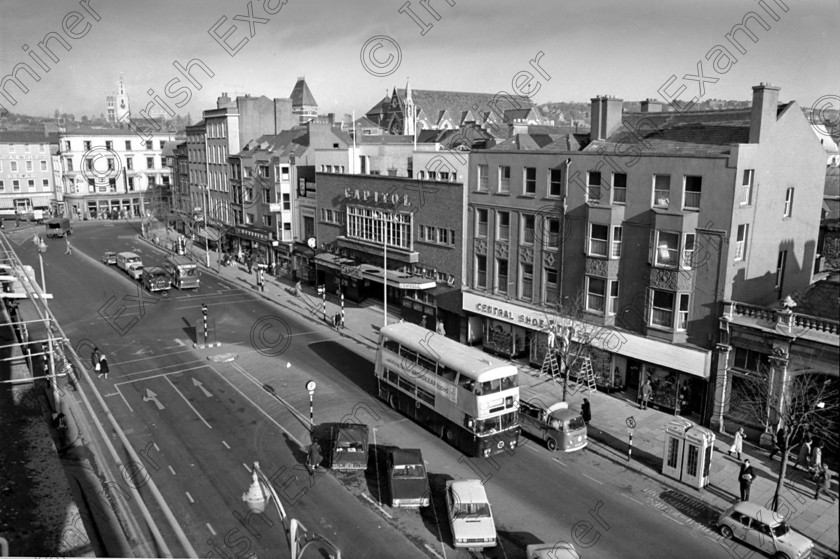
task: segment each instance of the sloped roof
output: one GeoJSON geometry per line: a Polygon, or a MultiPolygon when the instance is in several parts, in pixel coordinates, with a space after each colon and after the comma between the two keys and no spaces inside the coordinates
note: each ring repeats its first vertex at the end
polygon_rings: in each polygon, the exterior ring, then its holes
{"type": "Polygon", "coordinates": [[[58,143],[58,138],[54,132],[47,136],[44,132],[28,131],[0,131],[0,142],[5,143],[24,144],[58,143]]]}
{"type": "MultiPolygon", "coordinates": [[[[751,117],[751,108],[708,111],[653,113],[624,113],[621,126],[606,140],[594,140],[584,151],[593,151],[601,147],[608,148],[623,144],[632,144],[646,153],[677,153],[695,155],[713,155],[728,154],[732,143],[748,143],[751,117]]],[[[788,105],[779,105],[778,114],[784,111],[788,105]]]]}
{"type": "Polygon", "coordinates": [[[310,106],[318,106],[304,78],[300,78],[296,83],[290,95],[293,107],[310,106]]]}
{"type": "Polygon", "coordinates": [[[380,126],[365,116],[363,116],[355,121],[354,126],[357,128],[380,128],[380,126]]]}
{"type": "Polygon", "coordinates": [[[812,284],[801,297],[796,302],[795,312],[827,319],[837,320],[840,315],[840,274],[835,272],[828,277],[812,284]]]}
{"type": "MultiPolygon", "coordinates": [[[[489,110],[494,107],[496,111],[503,111],[518,108],[502,95],[496,100],[497,94],[428,90],[412,89],[412,98],[416,107],[422,108],[427,115],[440,115],[442,111],[447,111],[449,115],[461,115],[464,111],[479,110],[489,110]]],[[[533,107],[532,101],[526,97],[513,97],[516,104],[521,108],[533,107]]],[[[398,98],[403,102],[406,94],[406,89],[397,89],[398,98]]]]}

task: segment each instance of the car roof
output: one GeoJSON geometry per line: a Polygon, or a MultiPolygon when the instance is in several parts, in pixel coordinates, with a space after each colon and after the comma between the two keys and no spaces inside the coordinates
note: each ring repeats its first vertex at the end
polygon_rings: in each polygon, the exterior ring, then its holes
{"type": "Polygon", "coordinates": [[[784,521],[784,516],[754,503],[746,501],[748,502],[739,502],[730,508],[730,512],[738,512],[754,518],[756,518],[767,524],[776,523],[780,523],[784,521]]]}
{"type": "Polygon", "coordinates": [[[460,502],[471,503],[476,503],[489,502],[483,485],[480,480],[453,480],[447,482],[447,485],[460,502]]]}
{"type": "Polygon", "coordinates": [[[395,465],[406,465],[423,464],[422,452],[418,449],[395,449],[391,451],[392,460],[395,465]]]}

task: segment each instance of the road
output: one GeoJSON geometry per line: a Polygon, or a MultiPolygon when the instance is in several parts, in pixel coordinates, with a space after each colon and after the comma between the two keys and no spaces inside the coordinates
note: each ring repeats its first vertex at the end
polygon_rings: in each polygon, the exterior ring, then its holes
{"type": "MultiPolygon", "coordinates": [[[[370,350],[330,330],[264,301],[245,286],[232,286],[205,272],[199,292],[172,292],[166,297],[151,297],[121,271],[101,264],[98,257],[105,250],[138,252],[147,266],[163,263],[163,254],[138,239],[132,224],[104,222],[76,226],[73,237],[74,255],[64,255],[64,240],[51,240],[44,259],[48,290],[55,296],[50,306],[84,360],[97,344],[109,358],[112,379],[95,382],[199,555],[276,554],[287,545],[275,512],[249,516],[242,496],[251,482],[250,468],[256,460],[273,480],[289,514],[336,543],[345,557],[470,557],[466,551],[451,548],[441,489],[447,479],[482,478],[494,508],[501,545],[487,553],[486,557],[524,558],[524,546],[539,541],[572,541],[584,557],[726,557],[730,555],[709,527],[712,512],[592,451],[554,455],[532,440],[513,455],[484,460],[469,459],[375,398],[370,350]],[[302,466],[309,441],[309,396],[304,386],[309,379],[316,380],[315,421],[320,424],[351,418],[372,425],[374,459],[392,446],[422,448],[433,487],[433,506],[421,512],[392,509],[383,503],[386,496],[377,459],[366,474],[318,472],[311,479],[302,466]],[[202,304],[206,304],[223,346],[193,349],[202,304]]],[[[38,265],[33,245],[22,242],[19,253],[23,262],[38,265]]],[[[741,557],[750,551],[736,545],[741,557]]]]}

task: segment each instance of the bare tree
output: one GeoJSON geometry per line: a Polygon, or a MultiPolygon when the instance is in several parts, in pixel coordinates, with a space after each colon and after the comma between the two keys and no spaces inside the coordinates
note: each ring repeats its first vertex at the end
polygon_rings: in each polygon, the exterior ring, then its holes
{"type": "Polygon", "coordinates": [[[745,419],[773,432],[775,444],[778,427],[783,427],[784,431],[780,441],[781,464],[772,503],[772,510],[777,511],[780,505],[780,496],[786,476],[789,450],[803,439],[807,431],[822,441],[827,448],[836,449],[838,441],[838,414],[840,407],[837,379],[821,374],[807,373],[792,375],[780,382],[774,378],[774,370],[769,367],[761,367],[759,371],[746,376],[744,382],[733,388],[730,404],[730,410],[734,406],[743,414],[745,419]]]}

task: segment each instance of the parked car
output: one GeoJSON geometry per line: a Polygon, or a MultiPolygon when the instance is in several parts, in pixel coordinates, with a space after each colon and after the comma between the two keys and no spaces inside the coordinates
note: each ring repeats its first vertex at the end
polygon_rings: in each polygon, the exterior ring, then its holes
{"type": "Polygon", "coordinates": [[[354,423],[342,423],[333,426],[331,434],[331,456],[330,467],[335,470],[367,470],[368,457],[369,429],[367,425],[354,423]]]}
{"type": "Polygon", "coordinates": [[[101,258],[102,262],[107,265],[116,265],[117,261],[117,253],[108,251],[104,253],[101,258]]]}
{"type": "Polygon", "coordinates": [[[144,267],[142,263],[134,263],[130,265],[126,271],[128,275],[134,279],[139,281],[142,277],[144,273],[144,267]]]}
{"type": "Polygon", "coordinates": [[[786,523],[782,515],[750,502],[739,502],[722,513],[716,522],[720,532],[725,538],[736,538],[778,559],[803,559],[811,555],[813,548],[813,542],[806,537],[792,530],[786,523]]]}
{"type": "Polygon", "coordinates": [[[526,547],[526,559],[580,559],[580,555],[576,551],[574,547],[571,543],[558,542],[554,544],[543,543],[541,544],[531,544],[526,547]]]}
{"type": "Polygon", "coordinates": [[[497,546],[497,537],[491,507],[486,494],[484,486],[480,480],[451,480],[446,482],[446,489],[445,496],[447,513],[452,534],[454,547],[475,549],[497,546]]]}
{"type": "Polygon", "coordinates": [[[586,425],[580,414],[568,409],[567,402],[559,402],[547,407],[537,400],[528,401],[520,400],[519,414],[522,431],[544,442],[550,451],[558,450],[569,452],[584,448],[588,442],[586,425]]]}
{"type": "Polygon", "coordinates": [[[142,263],[141,258],[137,254],[130,252],[121,252],[117,254],[116,262],[117,266],[127,272],[130,265],[137,263],[142,263]]]}
{"type": "Polygon", "coordinates": [[[168,291],[171,287],[171,283],[169,275],[164,270],[157,268],[145,269],[142,278],[143,285],[149,292],[168,291]]]}
{"type": "Polygon", "coordinates": [[[417,449],[394,449],[389,454],[387,461],[387,468],[391,502],[391,507],[425,507],[429,505],[430,499],[430,487],[421,451],[417,449]]]}

